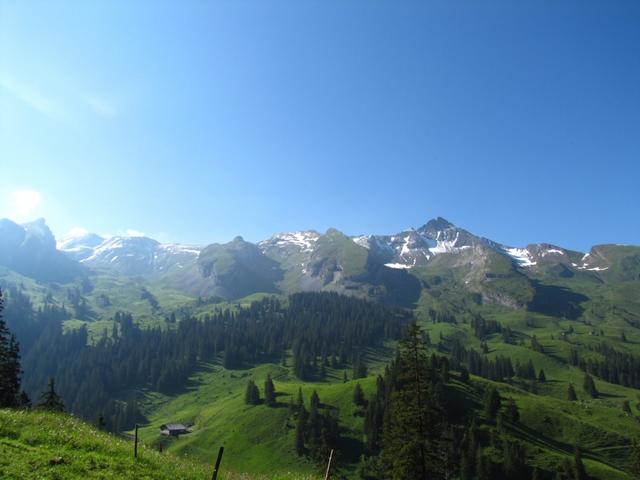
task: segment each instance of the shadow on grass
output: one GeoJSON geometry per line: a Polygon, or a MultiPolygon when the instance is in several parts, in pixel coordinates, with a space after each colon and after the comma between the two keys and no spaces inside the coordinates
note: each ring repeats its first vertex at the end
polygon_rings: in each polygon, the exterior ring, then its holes
{"type": "MultiPolygon", "coordinates": [[[[533,429],[521,424],[513,425],[513,424],[508,427],[513,432],[530,443],[556,452],[568,455],[573,455],[575,447],[575,445],[553,439],[545,436],[533,429]]],[[[606,465],[612,468],[619,469],[620,467],[603,458],[594,452],[581,448],[583,457],[606,465]]]]}
{"type": "Polygon", "coordinates": [[[545,285],[538,281],[534,281],[535,294],[533,300],[529,306],[530,310],[552,316],[559,317],[564,317],[568,319],[574,320],[580,317],[585,309],[581,305],[581,303],[589,300],[589,297],[575,292],[565,287],[554,285],[545,285]]]}

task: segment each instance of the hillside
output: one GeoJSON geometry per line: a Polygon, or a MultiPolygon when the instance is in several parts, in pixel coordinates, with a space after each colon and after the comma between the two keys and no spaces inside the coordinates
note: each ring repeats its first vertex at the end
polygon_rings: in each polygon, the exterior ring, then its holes
{"type": "MultiPolygon", "coordinates": [[[[93,479],[128,480],[135,478],[161,480],[165,479],[200,480],[209,479],[213,470],[212,464],[202,463],[169,453],[160,453],[155,449],[140,443],[137,460],[133,456],[133,442],[99,431],[94,427],[68,415],[39,412],[12,411],[0,409],[0,478],[8,480],[21,480],[28,478],[67,480],[88,478],[93,479]]],[[[274,474],[267,477],[233,473],[226,469],[224,456],[218,478],[232,480],[264,480],[268,479],[293,480],[313,480],[312,475],[274,474]]]]}
{"type": "Polygon", "coordinates": [[[376,378],[392,362],[397,342],[409,321],[415,318],[423,328],[429,353],[449,360],[452,376],[445,386],[454,406],[465,406],[450,413],[449,420],[459,436],[476,418],[484,442],[481,451],[498,466],[504,464],[503,449],[513,441],[524,447],[527,464],[549,474],[571,459],[576,445],[582,449],[587,470],[594,479],[629,479],[629,444],[640,435],[640,276],[640,246],[600,245],[585,254],[549,244],[510,247],[475,235],[438,217],[419,228],[394,235],[348,236],[336,230],[283,233],[253,245],[239,237],[229,243],[198,247],[164,244],[139,237],[105,239],[90,235],[64,240],[54,249],[43,225],[11,226],[17,237],[40,232],[55,266],[61,257],[78,268],[79,275],[64,281],[46,281],[14,263],[31,243],[3,242],[5,255],[0,257],[0,286],[6,293],[5,319],[21,343],[25,389],[35,399],[50,376],[55,376],[69,410],[91,422],[101,412],[112,432],[128,431],[135,422],[142,423],[142,438],[148,445],[210,463],[211,445],[226,445],[225,464],[232,471],[259,475],[285,471],[304,476],[318,471],[317,459],[295,452],[295,418],[289,405],[301,387],[306,407],[313,390],[317,390],[324,414],[335,415],[340,429],[338,470],[347,478],[358,478],[373,459],[367,448],[367,405],[356,407],[351,400],[356,383],[360,383],[369,402],[376,391],[376,378]],[[521,420],[500,428],[483,416],[483,392],[494,386],[506,402],[514,400],[521,420]],[[276,406],[250,405],[243,401],[248,380],[254,380],[262,392],[267,373],[272,375],[278,394],[276,406]],[[178,439],[160,438],[157,426],[169,422],[193,424],[193,432],[178,439]],[[582,388],[586,372],[594,379],[597,394],[591,396],[582,388]],[[576,402],[566,399],[570,384],[578,394],[576,402]],[[463,370],[471,373],[471,382],[460,381],[463,370]]]}
{"type": "Polygon", "coordinates": [[[132,443],[101,432],[77,419],[67,415],[35,412],[0,410],[0,478],[7,479],[39,478],[44,479],[68,479],[91,478],[116,479],[144,478],[165,479],[183,478],[191,480],[206,478],[211,467],[169,455],[163,455],[144,446],[140,447],[138,461],[133,458],[132,443]]]}
{"type": "MultiPolygon", "coordinates": [[[[149,422],[141,431],[142,438],[150,445],[163,444],[168,451],[205,461],[210,457],[209,444],[224,443],[227,449],[225,460],[229,468],[261,474],[277,471],[307,473],[317,470],[311,461],[294,453],[294,423],[287,411],[287,405],[294,400],[300,387],[307,404],[312,391],[316,390],[322,402],[338,410],[343,439],[342,448],[336,470],[349,478],[357,478],[362,447],[365,408],[354,405],[352,398],[356,383],[362,385],[366,398],[370,399],[375,389],[375,376],[343,383],[341,371],[331,372],[330,381],[321,383],[299,382],[288,370],[276,365],[265,365],[247,370],[229,370],[211,365],[192,377],[189,389],[176,396],[150,395],[145,406],[149,422]],[[242,399],[247,380],[253,377],[261,388],[268,372],[275,378],[278,403],[276,407],[246,405],[242,399]],[[177,439],[167,440],[159,435],[157,426],[170,420],[193,424],[194,431],[177,439]]],[[[534,394],[517,387],[490,382],[474,377],[475,386],[497,386],[503,397],[515,399],[521,415],[521,423],[499,434],[504,440],[520,440],[527,448],[529,463],[547,471],[554,471],[564,461],[572,458],[574,445],[578,442],[585,450],[585,464],[592,479],[631,479],[626,472],[626,456],[630,439],[640,434],[640,423],[621,411],[620,402],[626,396],[635,398],[633,391],[598,384],[606,401],[586,399],[581,393],[579,402],[567,402],[562,395],[555,395],[552,387],[543,394],[534,394]]],[[[450,384],[452,404],[460,405],[458,412],[468,416],[473,411],[482,420],[482,401],[477,391],[454,378],[450,384]]],[[[372,357],[384,358],[383,352],[370,352],[372,357]]],[[[483,429],[491,428],[491,423],[481,422],[483,429]]],[[[580,381],[580,374],[573,373],[575,380],[580,381]]],[[[559,381],[549,380],[550,385],[558,385],[559,381]]],[[[373,369],[380,374],[382,364],[373,369]]]]}

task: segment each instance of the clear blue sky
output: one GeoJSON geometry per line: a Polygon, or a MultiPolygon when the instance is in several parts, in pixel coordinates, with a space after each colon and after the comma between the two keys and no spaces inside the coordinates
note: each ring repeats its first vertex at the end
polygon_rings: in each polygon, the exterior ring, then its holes
{"type": "Polygon", "coordinates": [[[349,233],[393,233],[440,215],[474,232],[514,246],[542,240],[582,250],[600,242],[640,244],[640,1],[445,1],[307,1],[50,2],[0,0],[0,215],[22,220],[43,215],[58,235],[78,225],[99,233],[120,233],[132,228],[167,241],[196,242],[228,241],[237,233],[254,242],[279,231],[335,227],[349,233]]]}

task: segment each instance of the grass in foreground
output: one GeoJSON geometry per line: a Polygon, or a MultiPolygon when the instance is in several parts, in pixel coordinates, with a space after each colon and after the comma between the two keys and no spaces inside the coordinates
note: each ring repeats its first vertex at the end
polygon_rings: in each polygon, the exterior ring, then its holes
{"type": "MultiPolygon", "coordinates": [[[[101,432],[89,425],[69,415],[7,410],[0,410],[0,478],[8,480],[39,479],[61,480],[70,479],[145,479],[162,480],[167,479],[202,480],[211,478],[213,467],[167,453],[161,453],[139,445],[139,458],[134,460],[132,442],[101,432]]],[[[285,474],[266,477],[251,476],[240,474],[226,474],[223,467],[219,479],[224,480],[256,480],[260,479],[307,480],[312,478],[285,474]]]]}

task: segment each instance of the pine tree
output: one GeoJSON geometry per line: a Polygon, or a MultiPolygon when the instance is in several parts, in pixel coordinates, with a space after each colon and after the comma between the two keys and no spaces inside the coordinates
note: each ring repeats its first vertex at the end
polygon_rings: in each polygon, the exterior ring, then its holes
{"type": "Polygon", "coordinates": [[[313,409],[318,409],[320,405],[320,400],[316,390],[313,390],[312,394],[310,398],[310,407],[313,409]]]}
{"type": "Polygon", "coordinates": [[[585,374],[583,386],[583,390],[592,398],[598,398],[599,394],[599,393],[596,388],[595,383],[593,379],[590,374],[585,374]]]}
{"type": "Polygon", "coordinates": [[[538,382],[541,383],[545,383],[546,381],[546,376],[543,369],[541,369],[538,376],[538,382]]]}
{"type": "Polygon", "coordinates": [[[508,421],[512,423],[516,423],[519,421],[520,417],[518,408],[514,400],[510,398],[506,405],[505,412],[505,416],[508,421]]]}
{"type": "Polygon", "coordinates": [[[356,383],[353,393],[353,403],[357,406],[361,406],[365,405],[366,402],[362,388],[360,385],[360,383],[356,383]]]}
{"type": "MultiPolygon", "coordinates": [[[[297,414],[297,418],[295,432],[295,446],[297,454],[301,456],[305,453],[305,438],[307,427],[307,413],[305,409],[303,404],[298,407],[299,409],[297,414]]],[[[301,399],[301,393],[300,396],[301,399]]]]}
{"type": "Polygon", "coordinates": [[[32,405],[31,399],[30,398],[28,394],[24,391],[22,391],[20,395],[19,404],[20,407],[24,409],[30,409],[32,405]]]}
{"type": "Polygon", "coordinates": [[[55,382],[54,378],[50,378],[48,384],[47,389],[41,396],[40,402],[38,403],[37,408],[44,410],[55,412],[64,412],[64,404],[59,396],[55,390],[55,382]]]}
{"type": "Polygon", "coordinates": [[[407,338],[402,342],[394,368],[396,372],[396,384],[391,396],[388,415],[384,424],[382,457],[381,462],[387,467],[387,476],[393,480],[408,479],[425,480],[439,477],[444,468],[443,461],[445,449],[442,444],[443,420],[442,408],[433,385],[437,374],[430,367],[424,347],[420,328],[413,322],[409,328],[407,338]]]}
{"type": "Polygon", "coordinates": [[[0,289],[0,408],[12,407],[16,407],[20,405],[20,379],[21,373],[19,347],[15,337],[8,329],[2,315],[4,308],[4,297],[0,289]]]}
{"type": "Polygon", "coordinates": [[[525,453],[523,445],[518,442],[509,441],[504,445],[503,452],[503,468],[505,477],[511,479],[526,478],[528,473],[525,460],[525,453]]]}
{"type": "Polygon", "coordinates": [[[576,444],[574,451],[574,480],[588,480],[588,476],[584,465],[582,461],[582,453],[580,448],[576,444]]]}
{"type": "Polygon", "coordinates": [[[301,387],[299,387],[298,395],[297,397],[296,404],[297,408],[299,411],[304,409],[304,403],[302,391],[301,387]]]}
{"type": "Polygon", "coordinates": [[[572,401],[576,401],[577,399],[577,397],[575,389],[573,385],[571,384],[569,384],[567,388],[567,400],[572,401]]]}
{"type": "Polygon", "coordinates": [[[97,418],[96,421],[96,427],[100,430],[105,430],[106,426],[106,422],[103,414],[101,413],[100,413],[97,418]]]}
{"type": "Polygon", "coordinates": [[[629,459],[629,468],[631,472],[635,478],[640,478],[640,439],[634,438],[631,443],[631,451],[629,459]]]}
{"type": "Polygon", "coordinates": [[[478,456],[476,462],[477,480],[493,480],[491,464],[491,460],[485,456],[480,448],[478,451],[478,456]]]}
{"type": "Polygon", "coordinates": [[[364,378],[367,376],[368,369],[366,364],[361,355],[358,355],[354,363],[353,368],[353,379],[364,378]]]}
{"type": "Polygon", "coordinates": [[[487,389],[484,396],[484,410],[485,414],[488,419],[495,420],[501,405],[501,399],[499,394],[495,388],[491,387],[492,388],[487,389]]]}
{"type": "Polygon", "coordinates": [[[310,398],[310,405],[309,414],[307,418],[306,431],[306,438],[305,438],[309,445],[311,450],[315,452],[320,446],[322,422],[319,410],[320,400],[316,391],[314,390],[310,398]]]}
{"type": "Polygon", "coordinates": [[[253,380],[249,380],[245,392],[245,403],[253,405],[258,405],[260,402],[260,395],[259,390],[257,386],[253,380]]]}
{"type": "Polygon", "coordinates": [[[264,387],[265,403],[269,406],[276,406],[276,396],[275,387],[270,374],[268,374],[265,383],[264,387]]]}

